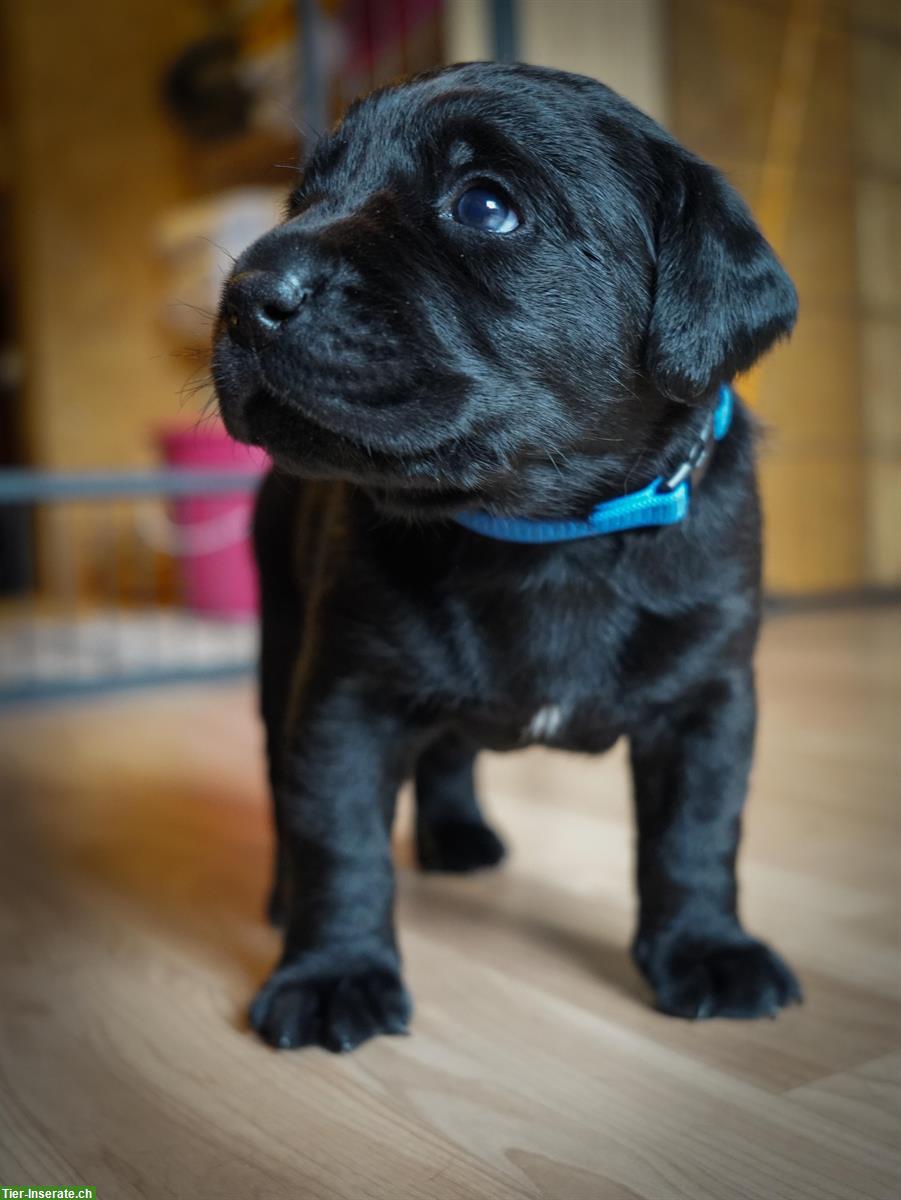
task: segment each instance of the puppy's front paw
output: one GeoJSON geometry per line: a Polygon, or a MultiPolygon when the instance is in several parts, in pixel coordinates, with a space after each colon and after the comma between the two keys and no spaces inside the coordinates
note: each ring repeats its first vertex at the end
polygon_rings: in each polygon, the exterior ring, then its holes
{"type": "Polygon", "coordinates": [[[724,943],[657,944],[639,939],[635,951],[636,960],[654,989],[658,1008],[668,1014],[690,1019],[703,1019],[715,1017],[750,1019],[776,1015],[781,1008],[802,1001],[801,988],[792,971],[778,955],[762,942],[749,939],[724,943]]]}
{"type": "Polygon", "coordinates": [[[250,1023],[259,1035],[274,1047],[282,1049],[319,1045],[333,1052],[347,1052],[378,1034],[406,1034],[412,1009],[410,998],[399,976],[386,968],[375,968],[328,978],[304,978],[300,968],[289,966],[276,969],[258,993],[250,1009],[250,1023]]]}
{"type": "Polygon", "coordinates": [[[416,833],[417,857],[420,868],[425,871],[463,873],[495,866],[501,862],[506,852],[504,844],[492,828],[483,822],[471,821],[446,821],[438,823],[419,822],[416,833]]]}

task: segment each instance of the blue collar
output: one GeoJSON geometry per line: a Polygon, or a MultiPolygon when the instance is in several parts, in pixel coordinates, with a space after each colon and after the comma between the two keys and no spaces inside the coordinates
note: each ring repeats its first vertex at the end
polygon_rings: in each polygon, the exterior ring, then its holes
{"type": "Polygon", "coordinates": [[[671,525],[682,521],[689,512],[692,484],[696,485],[707,466],[715,443],[724,438],[731,424],[734,406],[734,397],[731,387],[725,384],[720,387],[717,405],[688,456],[668,479],[656,478],[643,489],[600,503],[583,519],[547,520],[495,516],[483,511],[459,514],[454,519],[469,530],[497,540],[529,544],[542,544],[575,540],[642,527],[671,525]]]}

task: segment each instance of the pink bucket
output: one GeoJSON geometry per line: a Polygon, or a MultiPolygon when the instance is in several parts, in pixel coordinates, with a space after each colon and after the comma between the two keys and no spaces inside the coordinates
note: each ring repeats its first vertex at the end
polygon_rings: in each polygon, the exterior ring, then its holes
{"type": "MultiPolygon", "coordinates": [[[[258,591],[250,539],[254,487],[242,483],[242,491],[204,496],[178,498],[174,503],[176,553],[180,559],[184,599],[187,606],[196,612],[232,619],[251,617],[258,611],[258,591]]],[[[221,470],[257,468],[261,475],[269,463],[265,451],[237,443],[220,426],[199,430],[170,430],[159,436],[166,465],[176,468],[221,470]]]]}

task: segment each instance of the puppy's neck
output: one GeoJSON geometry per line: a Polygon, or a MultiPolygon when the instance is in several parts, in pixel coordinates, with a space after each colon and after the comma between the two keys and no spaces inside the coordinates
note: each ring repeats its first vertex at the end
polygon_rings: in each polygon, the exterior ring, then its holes
{"type": "Polygon", "coordinates": [[[640,443],[618,452],[606,445],[600,454],[590,445],[568,449],[564,458],[550,452],[532,459],[489,499],[488,510],[498,515],[537,521],[564,521],[582,518],[599,506],[642,491],[655,480],[668,480],[677,477],[686,464],[693,464],[709,436],[711,412],[709,407],[674,406],[671,402],[662,404],[659,418],[649,424],[640,443]]]}

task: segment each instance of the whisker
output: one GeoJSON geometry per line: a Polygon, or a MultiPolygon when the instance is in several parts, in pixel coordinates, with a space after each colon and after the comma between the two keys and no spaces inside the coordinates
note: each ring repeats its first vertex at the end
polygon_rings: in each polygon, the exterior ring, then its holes
{"type": "Polygon", "coordinates": [[[311,134],[314,140],[322,137],[325,131],[315,127],[305,118],[297,116],[296,111],[283,102],[279,102],[274,107],[286,118],[300,137],[305,141],[311,134]]]}
{"type": "Polygon", "coordinates": [[[211,238],[205,235],[198,235],[198,240],[202,240],[214,248],[227,257],[232,264],[235,264],[237,260],[236,256],[225,247],[211,238]]]}
{"type": "Polygon", "coordinates": [[[185,308],[196,313],[211,324],[216,320],[216,313],[197,305],[184,300],[177,300],[169,303],[168,307],[173,308],[185,308]]]}

